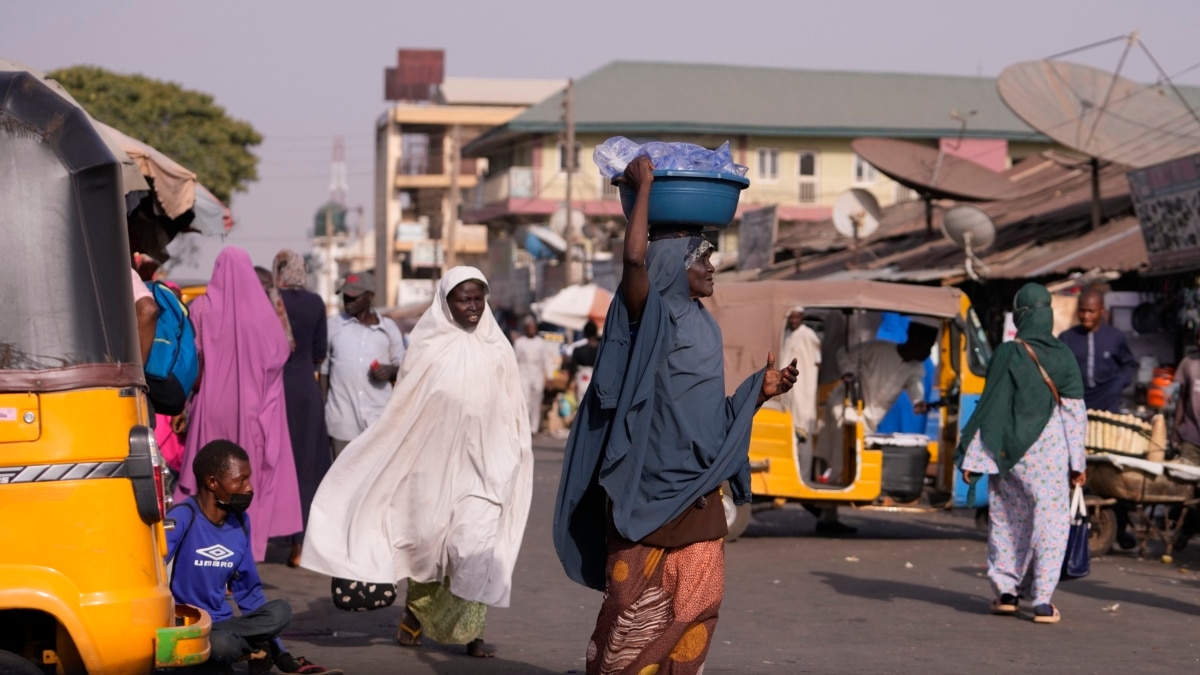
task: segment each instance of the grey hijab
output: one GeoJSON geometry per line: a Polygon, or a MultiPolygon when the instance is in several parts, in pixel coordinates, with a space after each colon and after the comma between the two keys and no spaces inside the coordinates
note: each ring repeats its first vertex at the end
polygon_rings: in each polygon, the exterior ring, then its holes
{"type": "Polygon", "coordinates": [[[721,333],[711,314],[689,294],[687,260],[707,244],[697,237],[651,241],[646,259],[652,287],[640,321],[632,325],[620,291],[610,308],[592,382],[568,440],[554,523],[554,544],[567,574],[580,583],[603,591],[608,519],[607,502],[611,500],[611,522],[619,536],[637,542],[689,508],[699,498],[729,479],[736,502],[749,500],[748,442],[763,371],[748,378],[733,396],[726,398],[721,333]]]}

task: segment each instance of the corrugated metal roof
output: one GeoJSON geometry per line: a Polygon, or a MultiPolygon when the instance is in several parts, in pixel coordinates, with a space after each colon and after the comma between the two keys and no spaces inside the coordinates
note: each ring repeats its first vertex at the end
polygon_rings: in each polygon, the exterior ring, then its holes
{"type": "MultiPolygon", "coordinates": [[[[950,117],[951,110],[973,111],[965,136],[1040,141],[1041,137],[1011,113],[998,96],[994,78],[915,74],[808,70],[722,65],[615,61],[575,81],[576,133],[673,134],[694,133],[845,137],[872,135],[917,138],[957,137],[960,125],[950,117]]],[[[472,154],[515,134],[557,132],[562,126],[562,93],[546,99],[465,149],[472,154]]]]}
{"type": "MultiPolygon", "coordinates": [[[[1136,219],[1130,216],[1131,206],[1125,166],[1107,165],[1101,169],[1102,214],[1111,221],[1091,231],[1091,181],[1088,166],[1053,152],[1045,152],[1005,172],[1024,194],[1018,197],[979,205],[994,221],[998,230],[993,248],[980,254],[989,278],[1023,278],[1097,269],[1128,271],[1146,267],[1148,260],[1136,219]]],[[[820,278],[831,276],[916,281],[926,281],[953,276],[946,271],[963,269],[964,251],[940,235],[940,216],[955,202],[941,201],[935,212],[935,238],[925,241],[924,203],[910,202],[885,208],[880,228],[861,247],[857,256],[846,248],[848,241],[836,233],[828,222],[798,224],[781,233],[778,246],[802,252],[797,271],[795,262],[766,275],[771,277],[820,278]]]]}

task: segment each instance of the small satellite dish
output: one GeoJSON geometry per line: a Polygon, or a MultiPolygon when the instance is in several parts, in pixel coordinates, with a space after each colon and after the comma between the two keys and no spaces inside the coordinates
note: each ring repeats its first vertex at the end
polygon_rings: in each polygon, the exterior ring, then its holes
{"type": "Polygon", "coordinates": [[[575,208],[571,209],[570,222],[570,229],[568,232],[568,218],[566,206],[560,206],[553,213],[550,218],[548,225],[554,232],[565,238],[578,238],[582,236],[583,228],[587,222],[587,218],[582,210],[575,208]]]}
{"type": "Polygon", "coordinates": [[[565,252],[568,247],[567,241],[550,228],[544,226],[534,225],[528,226],[528,232],[559,253],[565,252]]]}
{"type": "Polygon", "coordinates": [[[832,209],[832,218],[836,231],[845,236],[857,240],[869,236],[877,230],[881,214],[879,205],[873,194],[866,190],[858,188],[853,188],[839,195],[832,209]]]}
{"type": "Polygon", "coordinates": [[[985,250],[994,243],[996,231],[995,225],[990,216],[977,207],[969,205],[958,205],[948,210],[943,216],[942,227],[944,234],[951,240],[963,248],[965,253],[964,268],[969,277],[976,281],[982,281],[980,273],[975,270],[977,265],[985,275],[988,267],[975,254],[985,250]]]}
{"type": "Polygon", "coordinates": [[[947,210],[942,219],[942,228],[945,236],[971,253],[982,252],[991,247],[995,239],[996,229],[991,217],[979,208],[969,205],[959,205],[947,210]]]}

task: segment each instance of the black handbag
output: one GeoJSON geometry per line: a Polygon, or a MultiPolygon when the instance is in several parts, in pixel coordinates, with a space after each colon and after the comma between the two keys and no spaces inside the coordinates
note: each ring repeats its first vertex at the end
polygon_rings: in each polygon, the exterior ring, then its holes
{"type": "Polygon", "coordinates": [[[1061,581],[1086,577],[1090,572],[1090,558],[1088,542],[1090,531],[1082,487],[1077,485],[1073,487],[1071,502],[1071,521],[1062,570],[1060,576],[1061,581]]]}
{"type": "Polygon", "coordinates": [[[334,577],[331,581],[331,594],[334,605],[339,609],[346,611],[364,611],[380,609],[391,606],[396,598],[396,586],[392,583],[365,582],[334,577]]]}

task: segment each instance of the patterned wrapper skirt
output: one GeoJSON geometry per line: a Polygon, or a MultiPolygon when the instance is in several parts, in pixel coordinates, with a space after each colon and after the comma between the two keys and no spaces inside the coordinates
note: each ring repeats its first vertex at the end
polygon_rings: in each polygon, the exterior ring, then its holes
{"type": "Polygon", "coordinates": [[[406,601],[406,606],[422,625],[422,634],[441,644],[466,644],[482,636],[485,627],[487,607],[481,603],[465,600],[452,594],[448,579],[442,583],[422,583],[409,580],[406,601]]]}
{"type": "Polygon", "coordinates": [[[587,649],[586,672],[590,675],[630,674],[635,675],[685,675],[702,673],[716,623],[724,586],[724,543],[722,539],[706,541],[675,549],[664,549],[629,542],[610,532],[607,562],[607,589],[594,632],[587,649]]]}

